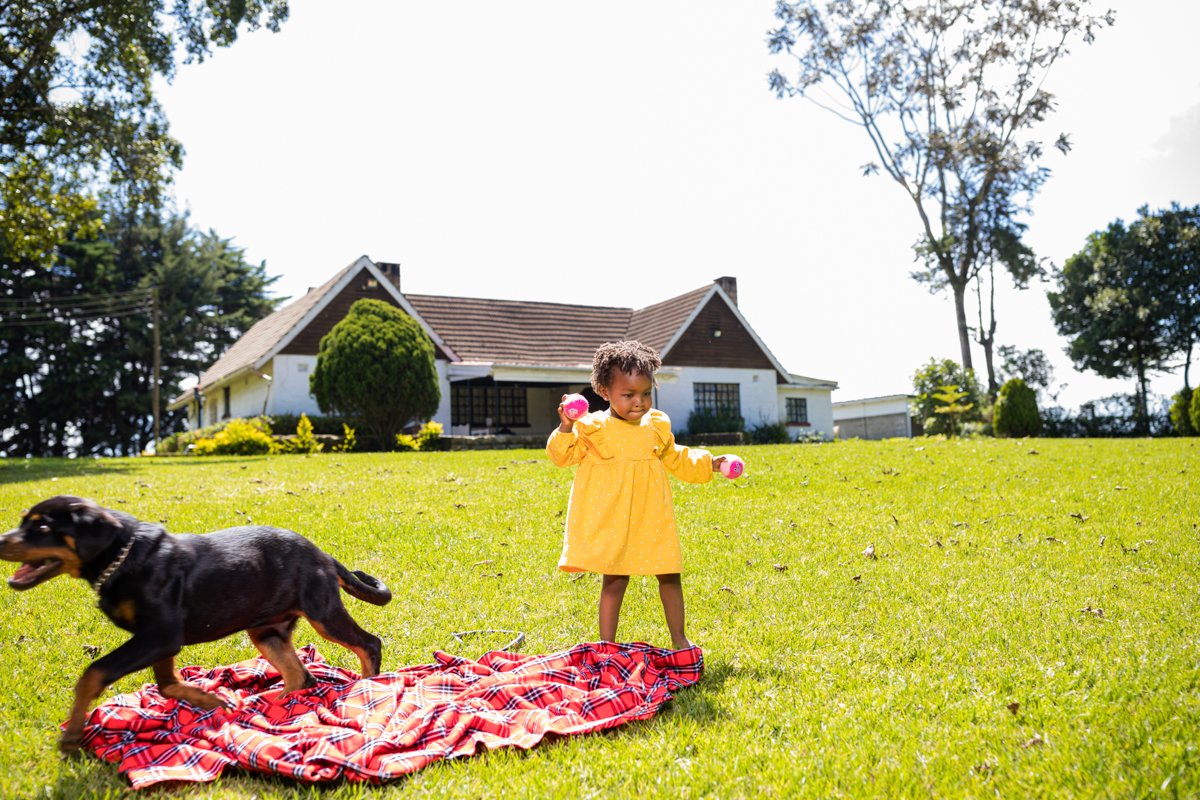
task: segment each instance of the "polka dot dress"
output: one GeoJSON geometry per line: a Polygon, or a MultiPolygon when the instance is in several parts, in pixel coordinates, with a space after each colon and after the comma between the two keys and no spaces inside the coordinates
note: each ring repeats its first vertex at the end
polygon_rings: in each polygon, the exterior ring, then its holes
{"type": "Polygon", "coordinates": [[[614,575],[656,575],[682,572],[681,554],[667,471],[687,482],[703,483],[712,479],[712,455],[707,451],[676,445],[668,416],[653,409],[635,423],[612,417],[607,411],[586,415],[574,423],[572,433],[552,432],[547,445],[547,456],[558,467],[580,464],[571,489],[562,554],[558,566],[568,572],[588,571],[614,575]]]}

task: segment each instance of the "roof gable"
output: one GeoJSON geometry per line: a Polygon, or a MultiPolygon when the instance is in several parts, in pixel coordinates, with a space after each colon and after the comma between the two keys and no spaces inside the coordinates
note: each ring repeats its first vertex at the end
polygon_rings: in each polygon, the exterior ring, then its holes
{"type": "Polygon", "coordinates": [[[668,345],[677,335],[685,323],[693,314],[696,308],[711,292],[711,286],[706,286],[660,303],[636,310],[632,314],[626,338],[638,341],[652,348],[657,352],[664,353],[668,345]]]}
{"type": "Polygon", "coordinates": [[[324,284],[311,290],[300,298],[255,323],[247,332],[237,339],[220,358],[202,374],[198,386],[202,389],[219,380],[256,365],[264,355],[270,351],[319,305],[320,301],[356,266],[357,261],[342,269],[324,284]]]}
{"type": "Polygon", "coordinates": [[[663,363],[675,366],[696,366],[767,369],[776,372],[777,383],[791,383],[791,375],[782,366],[750,326],[731,299],[716,283],[707,288],[706,292],[660,353],[663,363]]]}
{"type": "Polygon", "coordinates": [[[202,391],[219,381],[243,370],[260,368],[280,353],[317,354],[320,340],[346,313],[355,300],[370,297],[394,304],[418,321],[430,336],[439,355],[457,361],[457,356],[412,306],[391,280],[384,276],[368,257],[362,256],[333,276],[329,281],[311,290],[294,302],[259,321],[230,347],[201,377],[198,388],[202,391]],[[375,286],[366,285],[374,280],[375,286]]]}

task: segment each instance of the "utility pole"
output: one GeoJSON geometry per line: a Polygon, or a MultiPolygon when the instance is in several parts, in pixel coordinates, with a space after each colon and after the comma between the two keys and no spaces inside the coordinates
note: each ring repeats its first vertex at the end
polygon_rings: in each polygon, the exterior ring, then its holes
{"type": "Polygon", "coordinates": [[[152,393],[154,429],[155,456],[159,455],[160,437],[160,364],[161,360],[160,309],[159,289],[156,285],[153,289],[153,310],[154,342],[153,367],[153,382],[152,393]]]}

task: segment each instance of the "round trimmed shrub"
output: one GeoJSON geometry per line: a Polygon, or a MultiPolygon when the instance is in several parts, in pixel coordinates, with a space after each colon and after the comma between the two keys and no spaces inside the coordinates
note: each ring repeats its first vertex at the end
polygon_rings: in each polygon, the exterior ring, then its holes
{"type": "Polygon", "coordinates": [[[440,399],[433,344],[418,322],[398,308],[380,300],[362,299],[354,303],[346,316],[320,342],[317,364],[310,376],[310,389],[323,414],[335,413],[360,420],[372,433],[386,441],[392,441],[399,431],[414,421],[425,421],[436,413],[440,399]]]}
{"type": "Polygon", "coordinates": [[[1015,437],[1034,436],[1041,432],[1042,422],[1037,406],[1036,393],[1021,378],[1012,378],[1001,387],[994,409],[993,428],[997,436],[1015,437]]]}

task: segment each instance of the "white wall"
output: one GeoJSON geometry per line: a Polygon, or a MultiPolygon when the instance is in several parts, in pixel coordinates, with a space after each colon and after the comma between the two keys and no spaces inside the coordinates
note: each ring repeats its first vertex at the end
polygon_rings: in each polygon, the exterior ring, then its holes
{"type": "Polygon", "coordinates": [[[777,391],[778,399],[777,411],[779,419],[786,421],[786,398],[791,397],[806,398],[809,426],[788,426],[793,440],[803,433],[819,432],[827,439],[833,439],[834,420],[833,416],[832,391],[827,389],[802,388],[779,384],[777,391]]]}
{"type": "Polygon", "coordinates": [[[739,383],[741,412],[748,428],[761,423],[774,423],[780,419],[780,406],[776,386],[776,375],[775,370],[707,367],[668,367],[660,375],[655,406],[669,416],[675,431],[686,429],[689,415],[694,407],[694,383],[739,383]],[[678,376],[674,381],[670,379],[671,374],[678,376]]]}
{"type": "Polygon", "coordinates": [[[316,355],[276,355],[271,365],[274,378],[268,405],[268,414],[280,414],[284,413],[318,415],[320,411],[316,401],[309,392],[309,377],[316,366],[317,360],[316,355]]]}
{"type": "Polygon", "coordinates": [[[435,363],[439,388],[441,395],[438,408],[432,420],[442,425],[444,434],[451,434],[451,393],[450,384],[447,373],[448,361],[436,358],[435,363]]]}

